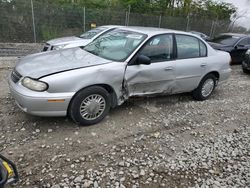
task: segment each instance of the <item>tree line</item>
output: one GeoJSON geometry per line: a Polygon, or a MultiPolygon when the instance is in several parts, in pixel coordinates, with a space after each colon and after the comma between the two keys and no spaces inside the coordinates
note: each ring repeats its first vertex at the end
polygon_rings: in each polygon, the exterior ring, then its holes
{"type": "Polygon", "coordinates": [[[67,6],[67,5],[84,6],[91,8],[101,8],[101,9],[110,7],[114,7],[122,9],[127,9],[130,7],[131,12],[139,13],[156,14],[164,16],[184,16],[193,15],[202,16],[206,18],[215,19],[230,19],[231,15],[232,15],[236,12],[236,8],[232,4],[213,0],[35,0],[37,1],[45,3],[62,5],[67,6]]]}
{"type": "Polygon", "coordinates": [[[127,13],[130,12],[131,14],[129,21],[129,25],[133,25],[161,27],[180,30],[184,30],[191,29],[203,32],[209,34],[216,28],[215,33],[225,32],[230,22],[230,17],[236,12],[236,8],[232,5],[227,3],[212,0],[0,0],[0,42],[32,42],[34,32],[32,15],[31,2],[32,1],[34,6],[34,16],[35,30],[37,41],[45,41],[51,38],[62,36],[77,35],[83,32],[85,28],[90,30],[90,22],[97,22],[97,25],[105,25],[109,24],[124,25],[127,13]],[[159,25],[159,17],[162,17],[161,22],[159,25]],[[86,8],[86,13],[84,14],[84,8],[86,8]],[[215,20],[217,24],[213,23],[215,20]]]}

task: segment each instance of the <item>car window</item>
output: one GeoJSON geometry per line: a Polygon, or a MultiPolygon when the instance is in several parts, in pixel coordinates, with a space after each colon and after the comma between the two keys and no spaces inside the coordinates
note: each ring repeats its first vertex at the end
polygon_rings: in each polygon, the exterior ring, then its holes
{"type": "Polygon", "coordinates": [[[150,58],[152,63],[155,62],[166,61],[172,59],[173,55],[173,39],[172,34],[167,34],[169,35],[160,35],[153,38],[149,40],[139,53],[146,56],[147,56],[150,58]]]}
{"type": "Polygon", "coordinates": [[[178,59],[191,58],[200,57],[200,44],[198,39],[194,37],[185,35],[176,35],[177,53],[177,57],[178,59]]]}
{"type": "Polygon", "coordinates": [[[207,56],[207,48],[205,44],[201,41],[199,41],[200,49],[200,57],[204,57],[207,56]]]}
{"type": "Polygon", "coordinates": [[[245,45],[243,46],[248,45],[250,44],[250,39],[249,38],[245,38],[241,40],[238,44],[239,45],[245,45]]]}
{"type": "Polygon", "coordinates": [[[147,35],[140,33],[120,29],[116,29],[106,33],[100,37],[99,37],[85,47],[83,49],[93,54],[106,59],[116,61],[123,61],[140,45],[142,41],[144,41],[147,36],[147,35]]]}

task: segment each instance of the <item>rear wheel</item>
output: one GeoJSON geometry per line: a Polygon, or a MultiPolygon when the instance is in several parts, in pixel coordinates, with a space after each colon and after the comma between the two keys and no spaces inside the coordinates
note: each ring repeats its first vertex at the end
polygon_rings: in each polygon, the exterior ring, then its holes
{"type": "Polygon", "coordinates": [[[108,92],[103,88],[98,86],[93,86],[88,88],[87,88],[77,93],[75,97],[73,98],[69,108],[69,114],[75,123],[82,125],[90,125],[95,124],[101,121],[108,113],[110,109],[111,103],[110,96],[108,92]]]}
{"type": "Polygon", "coordinates": [[[216,84],[216,79],[217,79],[213,74],[209,74],[205,76],[201,81],[198,87],[192,92],[194,100],[195,99],[201,101],[205,100],[210,97],[212,93],[215,88],[216,84]]]}

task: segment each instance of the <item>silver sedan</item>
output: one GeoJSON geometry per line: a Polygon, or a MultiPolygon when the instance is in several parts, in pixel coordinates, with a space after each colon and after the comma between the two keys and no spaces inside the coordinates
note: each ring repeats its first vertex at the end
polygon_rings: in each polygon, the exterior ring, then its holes
{"type": "Polygon", "coordinates": [[[100,122],[108,113],[110,109],[121,104],[130,97],[161,94],[173,94],[185,92],[191,92],[195,100],[205,100],[211,95],[217,84],[227,79],[230,75],[231,70],[229,64],[231,60],[229,53],[214,50],[204,40],[197,36],[189,33],[179,31],[155,28],[137,27],[124,27],[118,28],[106,33],[85,47],[81,47],[35,54],[27,56],[19,61],[9,77],[9,84],[10,90],[18,106],[24,111],[30,114],[41,116],[64,116],[68,115],[77,123],[83,125],[88,125],[100,122]]]}

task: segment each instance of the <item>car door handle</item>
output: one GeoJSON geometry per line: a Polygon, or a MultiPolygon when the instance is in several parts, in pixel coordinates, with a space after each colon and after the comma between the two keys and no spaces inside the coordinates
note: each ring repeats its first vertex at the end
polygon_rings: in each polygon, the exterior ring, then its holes
{"type": "Polygon", "coordinates": [[[166,71],[173,70],[173,67],[167,67],[163,69],[166,71]]]}
{"type": "Polygon", "coordinates": [[[199,65],[202,67],[206,67],[208,65],[204,64],[199,65]]]}

